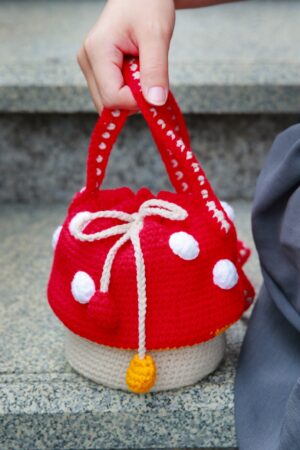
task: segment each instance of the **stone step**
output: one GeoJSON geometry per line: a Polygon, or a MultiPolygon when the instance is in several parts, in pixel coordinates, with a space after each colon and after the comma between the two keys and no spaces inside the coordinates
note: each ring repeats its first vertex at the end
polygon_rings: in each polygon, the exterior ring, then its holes
{"type": "MultiPolygon", "coordinates": [[[[240,346],[249,313],[228,332],[228,345],[226,359],[213,374],[194,386],[175,391],[138,396],[102,387],[76,374],[68,365],[64,356],[63,340],[64,330],[47,305],[45,292],[52,256],[50,245],[52,231],[64,218],[66,206],[36,206],[6,205],[1,209],[0,224],[1,233],[0,250],[0,449],[7,450],[57,449],[152,448],[185,448],[195,447],[205,449],[236,448],[233,409],[233,380],[240,346]]],[[[246,202],[234,202],[240,237],[253,246],[250,231],[250,204],[246,202]]],[[[260,283],[260,276],[255,251],[247,267],[248,273],[257,288],[260,283]]]]}
{"type": "MultiPolygon", "coordinates": [[[[0,202],[20,202],[33,203],[68,202],[76,191],[80,190],[85,182],[86,150],[90,136],[97,117],[91,114],[35,114],[0,115],[0,202]]],[[[264,160],[273,140],[278,133],[298,120],[296,115],[242,115],[187,115],[186,120],[191,136],[192,147],[217,193],[223,199],[252,199],[256,180],[264,160]]],[[[169,188],[168,178],[143,118],[135,116],[130,118],[123,131],[111,156],[105,181],[105,187],[117,187],[127,185],[135,189],[145,185],[154,191],[169,188]]]]}
{"type": "MultiPolygon", "coordinates": [[[[296,1],[252,0],[209,8],[179,11],[170,53],[170,78],[176,95],[184,111],[188,113],[298,113],[300,101],[300,56],[298,46],[298,32],[300,25],[300,4],[296,1]]],[[[84,80],[75,61],[76,52],[105,2],[89,0],[77,2],[68,0],[44,2],[12,0],[0,3],[0,58],[1,62],[0,83],[0,112],[94,112],[84,80]]]]}
{"type": "MultiPolygon", "coordinates": [[[[271,143],[277,133],[299,120],[300,88],[300,56],[297,45],[300,16],[300,3],[295,1],[261,1],[257,0],[177,12],[177,23],[170,55],[170,76],[172,86],[186,117],[194,149],[219,196],[224,199],[251,199],[258,174],[271,143]]],[[[104,4],[100,1],[53,0],[44,2],[12,0],[0,3],[0,202],[24,202],[28,203],[67,202],[84,183],[86,152],[89,137],[96,119],[84,80],[75,61],[75,52],[104,4]]],[[[155,191],[169,186],[158,157],[153,150],[149,133],[140,117],[132,117],[129,122],[112,156],[106,186],[113,187],[126,184],[135,189],[145,184],[155,191]]]]}

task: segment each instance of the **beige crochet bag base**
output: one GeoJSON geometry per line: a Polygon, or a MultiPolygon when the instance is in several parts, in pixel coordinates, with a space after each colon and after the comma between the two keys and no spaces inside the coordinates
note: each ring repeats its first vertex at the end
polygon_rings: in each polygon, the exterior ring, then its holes
{"type": "MultiPolygon", "coordinates": [[[[224,356],[226,343],[225,334],[224,333],[212,339],[197,345],[189,346],[168,350],[160,350],[149,352],[155,360],[157,371],[156,382],[151,392],[174,389],[193,384],[199,381],[217,368],[224,356]]],[[[124,375],[131,360],[135,354],[135,350],[126,350],[100,345],[79,336],[67,330],[66,339],[66,356],[71,366],[78,372],[84,376],[98,383],[105,385],[109,387],[128,391],[128,387],[125,380],[124,375]]]]}

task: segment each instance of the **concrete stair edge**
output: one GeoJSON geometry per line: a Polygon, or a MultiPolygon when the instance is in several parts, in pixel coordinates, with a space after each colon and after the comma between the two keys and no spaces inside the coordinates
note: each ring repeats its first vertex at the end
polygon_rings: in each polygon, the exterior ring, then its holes
{"type": "MultiPolygon", "coordinates": [[[[300,60],[297,44],[298,31],[300,26],[300,4],[291,0],[276,1],[276,9],[273,1],[250,0],[209,8],[179,11],[170,53],[170,77],[172,85],[184,112],[189,113],[298,113],[300,100],[300,60]],[[284,23],[289,23],[289,27],[280,34],[284,23]]],[[[3,26],[0,30],[0,57],[2,64],[0,76],[0,112],[93,112],[94,108],[88,94],[85,81],[75,61],[76,52],[104,3],[90,0],[84,2],[60,1],[42,2],[14,0],[0,3],[0,14],[3,26]]]]}

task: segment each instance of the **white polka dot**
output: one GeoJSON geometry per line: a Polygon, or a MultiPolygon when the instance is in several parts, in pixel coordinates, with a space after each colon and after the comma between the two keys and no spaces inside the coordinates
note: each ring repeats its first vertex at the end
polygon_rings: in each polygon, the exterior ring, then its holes
{"type": "Polygon", "coordinates": [[[131,72],[132,71],[138,70],[137,69],[138,67],[136,63],[135,65],[134,63],[130,65],[131,72]]]}
{"type": "Polygon", "coordinates": [[[181,231],[182,232],[177,232],[172,234],[169,239],[169,245],[172,250],[174,254],[185,260],[192,260],[198,257],[200,251],[198,243],[193,236],[185,232],[181,231]]]}
{"type": "Polygon", "coordinates": [[[71,291],[75,300],[82,304],[88,303],[95,292],[95,285],[93,280],[87,273],[82,271],[78,271],[75,275],[71,283],[71,291]]]}
{"type": "Polygon", "coordinates": [[[231,205],[224,201],[221,201],[221,204],[226,213],[231,220],[233,223],[235,219],[235,213],[233,207],[231,205]]]}
{"type": "Polygon", "coordinates": [[[60,226],[57,227],[54,232],[52,238],[52,246],[53,250],[55,250],[57,245],[62,228],[61,224],[60,226]]]}
{"type": "Polygon", "coordinates": [[[218,261],[215,265],[213,269],[213,283],[222,289],[230,289],[234,287],[238,282],[238,275],[237,270],[234,264],[230,260],[226,259],[223,259],[218,261]]]}

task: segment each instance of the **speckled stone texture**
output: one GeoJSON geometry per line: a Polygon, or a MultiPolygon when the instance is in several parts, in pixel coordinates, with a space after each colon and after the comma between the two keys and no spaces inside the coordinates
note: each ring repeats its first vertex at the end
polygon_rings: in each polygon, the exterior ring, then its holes
{"type": "MultiPolygon", "coordinates": [[[[96,116],[87,114],[69,115],[39,115],[5,114],[0,116],[0,202],[40,202],[69,201],[72,195],[84,185],[86,152],[90,135],[96,120],[96,116]]],[[[258,174],[266,154],[277,133],[294,123],[300,118],[294,115],[187,115],[187,123],[192,139],[192,146],[217,192],[224,199],[251,199],[258,174]]],[[[128,185],[135,189],[145,185],[156,191],[169,186],[166,174],[147,127],[142,117],[131,117],[119,138],[109,164],[106,187],[116,187],[122,185],[128,185]]]]}
{"type": "MultiPolygon", "coordinates": [[[[142,448],[177,448],[181,447],[216,448],[236,447],[233,411],[233,378],[241,341],[247,321],[246,317],[231,329],[228,335],[228,346],[226,359],[215,373],[196,385],[176,391],[138,396],[108,389],[82,378],[71,369],[64,357],[63,338],[64,330],[48,307],[46,300],[46,284],[52,257],[50,245],[52,230],[62,221],[65,214],[65,206],[56,207],[18,206],[2,206],[0,218],[1,239],[0,246],[0,450],[69,449],[142,448]]],[[[249,218],[249,203],[234,203],[241,237],[250,243],[249,218]]],[[[246,269],[257,287],[261,281],[255,254],[246,269]]]]}
{"type": "MultiPolygon", "coordinates": [[[[216,372],[195,386],[176,391],[138,396],[104,388],[76,374],[65,361],[63,343],[64,330],[46,304],[46,285],[52,258],[50,242],[53,229],[63,220],[67,204],[76,190],[83,186],[87,143],[96,118],[86,85],[75,60],[75,52],[104,4],[100,1],[0,1],[0,202],[12,203],[0,208],[0,450],[140,448],[169,448],[236,449],[233,410],[233,379],[239,351],[250,312],[228,332],[227,357],[216,372]],[[50,202],[61,202],[64,206],[46,206],[50,202]],[[15,202],[27,202],[27,206],[20,206],[15,202]]],[[[300,1],[253,0],[179,13],[170,55],[170,78],[175,94],[187,116],[193,147],[218,193],[224,199],[252,197],[256,179],[267,151],[276,134],[299,119],[300,89],[300,55],[299,51],[300,1]]],[[[169,187],[164,170],[141,117],[132,117],[111,158],[106,186],[112,187],[127,183],[134,189],[146,184],[155,191],[169,187]]],[[[250,205],[246,202],[234,202],[241,237],[250,243],[250,205]]],[[[246,268],[257,289],[261,282],[255,253],[246,268]]]]}
{"type": "MultiPolygon", "coordinates": [[[[253,0],[207,8],[179,11],[170,54],[170,80],[185,112],[215,113],[220,112],[298,112],[300,101],[300,55],[298,43],[300,23],[300,2],[291,0],[253,0]]],[[[0,1],[0,59],[1,63],[0,80],[0,111],[63,112],[94,111],[93,106],[88,94],[86,85],[75,60],[76,52],[102,9],[104,2],[91,0],[87,1],[55,0],[49,1],[12,1],[0,1]]]]}

